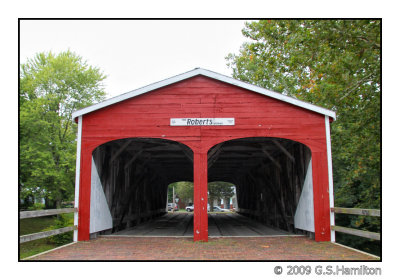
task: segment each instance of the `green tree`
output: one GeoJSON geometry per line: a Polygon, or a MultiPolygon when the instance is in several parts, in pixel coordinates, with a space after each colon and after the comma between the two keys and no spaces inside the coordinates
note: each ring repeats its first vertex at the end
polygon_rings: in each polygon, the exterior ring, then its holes
{"type": "Polygon", "coordinates": [[[173,184],[169,184],[168,186],[167,201],[168,199],[167,203],[173,202],[173,187],[174,187],[176,183],[171,183],[173,184]]]}
{"type": "MultiPolygon", "coordinates": [[[[252,41],[242,45],[239,54],[229,54],[226,59],[233,72],[233,77],[248,82],[336,111],[337,119],[331,126],[335,198],[336,206],[380,208],[381,140],[380,135],[381,117],[381,54],[380,50],[381,24],[380,20],[266,20],[247,23],[242,33],[252,41]]],[[[354,217],[350,219],[353,226],[363,228],[367,227],[363,217],[354,217]]],[[[372,221],[371,229],[379,230],[379,221],[372,221]]]]}
{"type": "Polygon", "coordinates": [[[39,192],[45,194],[48,206],[54,207],[53,203],[60,205],[61,200],[65,199],[72,200],[74,191],[76,144],[76,125],[72,118],[72,112],[104,99],[106,94],[101,83],[106,77],[98,68],[90,66],[79,56],[68,51],[56,55],[52,53],[40,53],[20,66],[20,117],[19,122],[20,144],[19,148],[20,154],[20,168],[19,185],[21,198],[35,192],[39,192]]]}
{"type": "Polygon", "coordinates": [[[208,183],[208,195],[210,207],[210,211],[214,211],[213,210],[214,205],[213,204],[215,199],[224,199],[225,201],[230,199],[234,194],[233,188],[233,184],[231,183],[219,181],[214,181],[216,182],[212,182],[208,183]]]}
{"type": "Polygon", "coordinates": [[[183,182],[177,182],[170,184],[171,187],[171,185],[175,187],[175,192],[177,197],[179,197],[180,201],[181,201],[186,204],[187,204],[194,201],[193,200],[194,187],[192,182],[181,181],[183,182]]]}
{"type": "MultiPolygon", "coordinates": [[[[212,212],[213,204],[214,199],[225,199],[233,197],[234,192],[232,188],[233,184],[225,182],[219,182],[214,182],[208,183],[208,200],[210,205],[210,209],[212,212]]],[[[170,192],[172,193],[172,187],[175,187],[175,192],[178,197],[182,201],[186,204],[193,202],[194,186],[192,182],[176,182],[169,185],[170,192]]]]}

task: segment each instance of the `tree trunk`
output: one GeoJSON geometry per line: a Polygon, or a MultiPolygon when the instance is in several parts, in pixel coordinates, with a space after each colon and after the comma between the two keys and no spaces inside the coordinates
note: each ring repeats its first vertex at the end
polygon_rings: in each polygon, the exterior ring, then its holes
{"type": "Polygon", "coordinates": [[[215,198],[211,197],[209,199],[210,208],[210,212],[213,212],[214,203],[214,199],[215,198]]]}

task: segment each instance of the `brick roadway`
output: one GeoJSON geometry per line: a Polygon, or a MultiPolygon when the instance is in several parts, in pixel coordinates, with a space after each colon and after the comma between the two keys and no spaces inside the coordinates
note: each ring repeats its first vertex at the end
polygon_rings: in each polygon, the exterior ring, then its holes
{"type": "Polygon", "coordinates": [[[357,252],[329,242],[316,242],[305,237],[301,236],[267,237],[236,237],[210,238],[208,242],[193,242],[191,238],[182,237],[178,238],[170,237],[111,237],[107,236],[84,242],[80,242],[43,254],[29,260],[146,260],[266,260],[361,260],[378,260],[371,256],[357,252]]]}

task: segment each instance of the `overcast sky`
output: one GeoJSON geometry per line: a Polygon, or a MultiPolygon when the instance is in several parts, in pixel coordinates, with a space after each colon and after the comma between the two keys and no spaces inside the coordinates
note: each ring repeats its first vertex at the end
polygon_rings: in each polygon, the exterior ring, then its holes
{"type": "Polygon", "coordinates": [[[21,63],[32,57],[37,53],[51,51],[58,53],[62,51],[70,50],[81,56],[91,65],[98,67],[108,76],[104,83],[109,98],[184,72],[200,67],[230,76],[232,71],[227,67],[225,57],[230,53],[238,53],[240,46],[247,40],[240,31],[244,28],[245,21],[241,20],[83,20],[22,20],[20,27],[20,55],[21,63]]]}

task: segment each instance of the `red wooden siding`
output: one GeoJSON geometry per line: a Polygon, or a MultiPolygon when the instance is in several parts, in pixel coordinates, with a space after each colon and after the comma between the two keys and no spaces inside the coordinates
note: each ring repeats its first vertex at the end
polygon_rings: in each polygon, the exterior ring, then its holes
{"type": "Polygon", "coordinates": [[[312,152],[314,193],[315,237],[316,241],[325,241],[330,240],[330,223],[327,157],[325,129],[325,116],[281,101],[203,76],[197,76],[92,112],[83,116],[79,222],[79,240],[85,240],[89,239],[91,154],[96,147],[109,141],[124,138],[139,137],[168,139],[180,142],[190,147],[194,153],[194,163],[195,205],[205,205],[205,210],[198,208],[195,213],[194,228],[200,232],[198,236],[194,233],[195,240],[207,240],[207,152],[213,146],[221,142],[238,138],[253,137],[274,137],[290,139],[307,145],[312,152]],[[170,118],[187,118],[189,117],[216,117],[235,118],[235,126],[183,127],[170,127],[170,118]]]}

